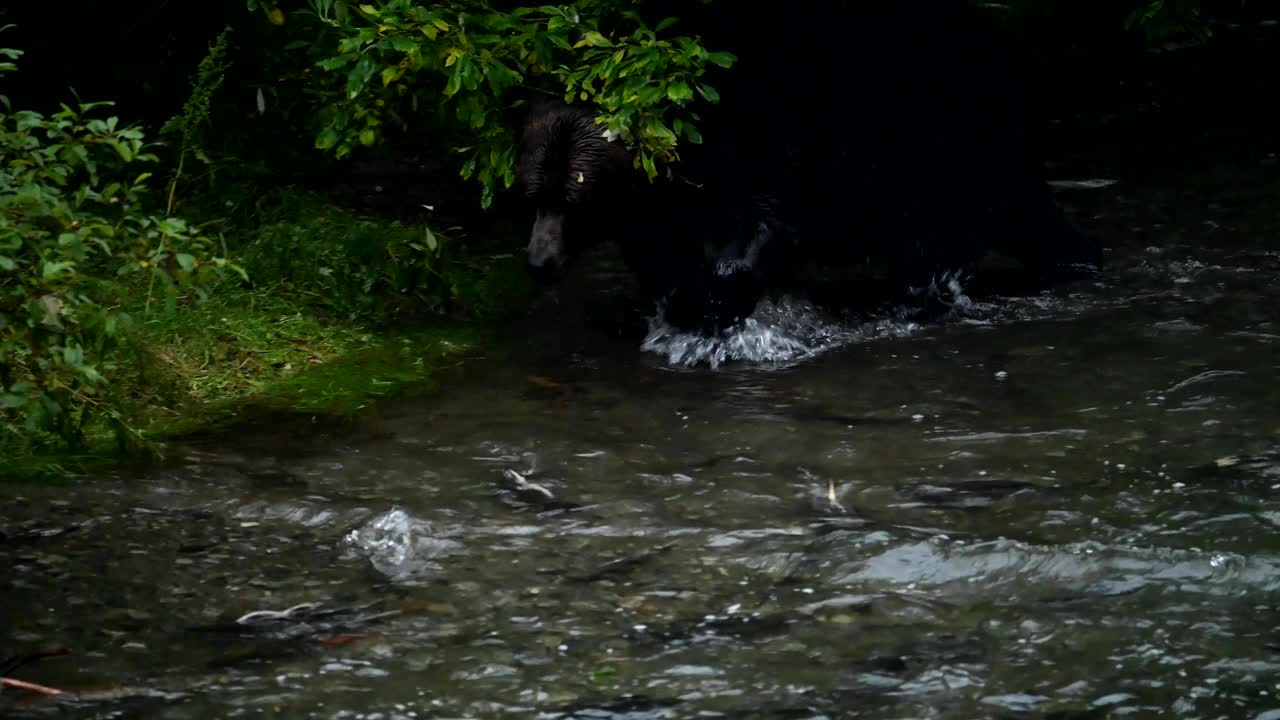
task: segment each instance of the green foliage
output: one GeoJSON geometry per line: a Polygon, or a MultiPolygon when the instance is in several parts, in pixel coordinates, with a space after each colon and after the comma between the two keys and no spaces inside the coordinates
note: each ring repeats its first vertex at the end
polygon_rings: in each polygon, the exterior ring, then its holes
{"type": "Polygon", "coordinates": [[[170,216],[174,210],[177,187],[183,176],[187,158],[190,154],[208,166],[213,164],[203,149],[203,132],[209,121],[213,96],[222,85],[227,67],[225,58],[230,27],[220,34],[199,66],[192,90],[179,115],[174,116],[160,131],[161,136],[178,134],[182,137],[178,150],[178,163],[170,181],[166,211],[170,216]]]}
{"type": "MultiPolygon", "coordinates": [[[[30,110],[0,113],[0,302],[0,422],[5,432],[55,440],[73,448],[81,444],[86,423],[97,416],[114,422],[121,442],[131,435],[109,398],[108,379],[128,350],[135,314],[121,304],[137,288],[146,293],[141,314],[174,310],[187,287],[199,294],[229,266],[222,258],[212,256],[212,243],[179,218],[154,215],[147,209],[145,191],[149,173],[142,169],[156,160],[140,129],[120,126],[116,117],[93,117],[95,107],[110,103],[90,103],[45,116],[30,110]],[[158,293],[165,302],[151,302],[158,293]]],[[[18,51],[0,50],[0,54],[16,59],[18,51]]]]}
{"type": "Polygon", "coordinates": [[[1127,30],[1141,29],[1148,41],[1162,40],[1174,36],[1186,34],[1201,42],[1208,40],[1212,33],[1207,21],[1202,13],[1201,0],[1146,0],[1126,18],[1125,26],[1127,30]]]}
{"type": "MultiPolygon", "coordinates": [[[[359,412],[376,398],[426,387],[443,359],[471,347],[491,321],[525,307],[533,288],[519,257],[461,258],[458,245],[432,232],[437,247],[431,254],[400,254],[406,245],[423,243],[427,229],[357,215],[326,203],[321,196],[285,189],[260,200],[250,224],[225,227],[232,256],[251,271],[252,284],[243,284],[234,275],[215,285],[207,301],[182,305],[178,312],[150,313],[121,339],[106,394],[97,398],[115,426],[154,451],[174,437],[236,423],[258,414],[345,417],[359,412]],[[405,324],[408,314],[425,309],[456,311],[469,323],[442,322],[437,312],[421,327],[405,324]],[[399,279],[416,274],[425,279],[405,293],[399,279]],[[414,264],[430,260],[429,269],[414,264]]],[[[0,451],[11,468],[20,459],[22,476],[56,476],[65,471],[81,471],[102,459],[103,424],[87,427],[85,449],[71,456],[66,445],[30,447],[31,430],[0,424],[0,451]]],[[[142,307],[145,298],[125,298],[126,308],[142,307]]],[[[120,286],[119,291],[137,287],[137,282],[120,286]]]]}
{"type": "MultiPolygon", "coordinates": [[[[478,0],[454,0],[419,6],[410,0],[379,0],[361,5],[347,0],[308,0],[309,8],[293,13],[300,23],[319,32],[309,47],[317,66],[316,90],[324,99],[316,146],[340,157],[381,140],[388,125],[408,127],[406,117],[434,113],[449,135],[460,137],[461,175],[481,184],[481,206],[488,207],[499,184],[509,188],[515,180],[515,140],[507,118],[517,87],[539,87],[572,100],[591,101],[601,109],[600,125],[619,136],[635,153],[635,163],[653,180],[662,164],[678,162],[679,141],[701,142],[695,103],[718,101],[717,91],[702,78],[710,66],[730,67],[736,59],[729,53],[708,51],[695,38],[663,35],[677,21],[670,17],[651,28],[621,0],[581,0],[575,4],[520,7],[503,13],[478,0]],[[418,104],[435,101],[430,108],[418,104]]],[[[251,0],[250,8],[261,7],[271,16],[279,7],[251,0]]]]}
{"type": "Polygon", "coordinates": [[[251,274],[259,288],[279,297],[297,298],[325,314],[342,319],[385,323],[404,311],[442,311],[454,294],[453,281],[444,268],[452,259],[453,244],[427,226],[410,226],[367,219],[329,206],[315,196],[288,191],[259,204],[260,214],[252,238],[236,249],[236,258],[251,274]]]}

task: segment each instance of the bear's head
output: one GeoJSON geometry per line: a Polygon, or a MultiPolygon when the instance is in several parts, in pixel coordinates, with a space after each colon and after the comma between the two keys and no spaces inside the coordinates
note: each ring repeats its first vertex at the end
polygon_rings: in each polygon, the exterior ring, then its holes
{"type": "Polygon", "coordinates": [[[634,181],[629,153],[621,142],[610,142],[592,107],[570,105],[555,99],[536,97],[529,102],[522,124],[517,153],[517,177],[526,197],[535,207],[535,218],[528,246],[528,267],[535,277],[554,283],[580,253],[623,222],[615,212],[627,185],[634,181]]]}

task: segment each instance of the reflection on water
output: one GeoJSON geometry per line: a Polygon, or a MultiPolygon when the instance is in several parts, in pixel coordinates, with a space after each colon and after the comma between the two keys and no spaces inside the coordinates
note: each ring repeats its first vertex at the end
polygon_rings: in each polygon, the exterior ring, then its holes
{"type": "Polygon", "coordinates": [[[1243,200],[1224,189],[1202,203],[1171,204],[1160,187],[1077,190],[1067,199],[1110,240],[1112,266],[1100,277],[1029,298],[980,301],[941,325],[840,324],[793,300],[765,306],[739,336],[699,342],[652,328],[644,347],[584,327],[563,305],[507,351],[470,365],[435,398],[386,404],[356,432],[318,435],[304,446],[281,445],[269,456],[232,447],[205,448],[162,471],[28,494],[0,508],[1,658],[54,647],[69,651],[3,673],[68,691],[50,699],[5,689],[0,704],[10,717],[625,718],[741,718],[1276,717],[1280,704],[1280,544],[1280,424],[1277,217],[1257,205],[1269,177],[1249,176],[1243,200]]]}

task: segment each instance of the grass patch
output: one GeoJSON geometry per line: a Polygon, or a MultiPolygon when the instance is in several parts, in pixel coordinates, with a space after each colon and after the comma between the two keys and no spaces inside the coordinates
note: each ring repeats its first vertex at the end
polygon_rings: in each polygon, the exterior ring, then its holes
{"type": "Polygon", "coordinates": [[[374,400],[391,394],[407,384],[424,384],[440,361],[474,346],[482,331],[455,322],[410,330],[373,330],[352,321],[324,320],[313,312],[269,294],[249,293],[213,301],[191,312],[146,327],[146,360],[138,380],[157,390],[145,401],[146,435],[165,438],[234,421],[242,412],[270,412],[352,417],[374,400]]]}
{"type": "MultiPolygon", "coordinates": [[[[43,481],[160,456],[166,443],[191,435],[229,431],[260,416],[353,419],[379,398],[432,389],[434,373],[489,339],[498,322],[523,308],[534,290],[517,256],[467,256],[456,243],[428,229],[362,217],[327,204],[314,195],[286,191],[260,202],[253,224],[222,228],[231,256],[249,272],[251,283],[233,281],[216,288],[206,303],[185,302],[177,311],[142,314],[129,348],[112,365],[103,401],[111,408],[88,427],[86,448],[73,453],[55,440],[12,426],[0,427],[0,459],[9,469],[6,479],[43,481]],[[120,427],[130,428],[122,443],[120,427]]],[[[140,287],[129,304],[145,305],[146,291],[140,287]]]]}

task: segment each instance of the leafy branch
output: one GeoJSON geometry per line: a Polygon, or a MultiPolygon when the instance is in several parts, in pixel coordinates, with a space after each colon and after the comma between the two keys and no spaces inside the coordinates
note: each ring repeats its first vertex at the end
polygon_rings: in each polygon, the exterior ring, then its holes
{"type": "MultiPolygon", "coordinates": [[[[517,88],[560,93],[568,101],[590,101],[600,108],[602,130],[618,136],[634,151],[635,163],[651,180],[659,174],[659,165],[679,162],[678,142],[701,143],[695,102],[717,103],[718,92],[702,78],[711,65],[729,69],[736,60],[731,53],[707,51],[696,38],[663,36],[677,21],[669,17],[652,28],[617,0],[583,0],[573,5],[540,5],[498,11],[477,0],[454,0],[423,6],[408,0],[388,0],[358,4],[341,0],[308,0],[308,8],[296,11],[293,16],[320,29],[312,48],[316,67],[331,75],[316,146],[339,157],[380,142],[389,123],[406,129],[430,110],[451,130],[468,139],[459,151],[461,176],[480,182],[482,207],[490,204],[499,183],[508,188],[515,182],[514,132],[506,120],[517,88]],[[427,97],[435,101],[431,108],[419,107],[427,97]]],[[[271,13],[278,8],[251,0],[251,5],[271,13]]]]}

